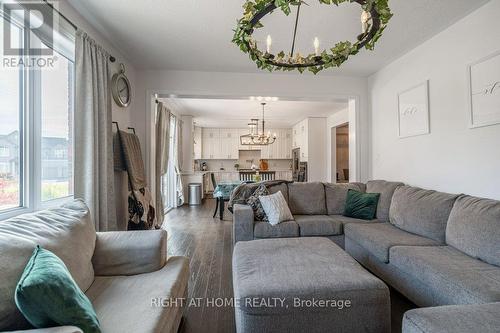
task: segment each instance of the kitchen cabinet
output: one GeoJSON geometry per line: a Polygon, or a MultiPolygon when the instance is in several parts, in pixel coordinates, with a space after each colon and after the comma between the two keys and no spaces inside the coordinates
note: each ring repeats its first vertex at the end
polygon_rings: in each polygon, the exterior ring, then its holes
{"type": "Polygon", "coordinates": [[[220,159],[230,159],[237,160],[239,157],[239,142],[238,129],[220,129],[220,159]]]}
{"type": "Polygon", "coordinates": [[[291,129],[270,129],[271,133],[277,133],[277,139],[274,144],[267,146],[253,146],[241,145],[240,136],[250,133],[248,129],[228,129],[206,128],[200,129],[201,134],[197,133],[195,128],[195,150],[194,148],[195,159],[220,159],[239,160],[239,150],[252,150],[261,151],[261,158],[266,159],[292,159],[292,142],[293,138],[291,129]],[[200,140],[201,144],[196,145],[200,140]],[[201,151],[197,148],[201,146],[201,151]],[[201,139],[198,140],[198,134],[201,139]]]}
{"type": "Polygon", "coordinates": [[[309,141],[309,119],[304,119],[304,120],[295,125],[292,130],[292,141],[293,141],[292,145],[293,149],[298,148],[300,149],[300,159],[303,163],[308,161],[309,141]]]}
{"type": "Polygon", "coordinates": [[[202,129],[199,127],[195,126],[193,132],[193,139],[194,143],[193,156],[194,160],[198,160],[202,158],[202,129]]]}
{"type": "Polygon", "coordinates": [[[271,133],[276,133],[277,137],[276,142],[272,144],[267,146],[263,146],[261,152],[261,158],[266,159],[291,159],[292,141],[292,130],[288,129],[270,129],[271,133]]]}

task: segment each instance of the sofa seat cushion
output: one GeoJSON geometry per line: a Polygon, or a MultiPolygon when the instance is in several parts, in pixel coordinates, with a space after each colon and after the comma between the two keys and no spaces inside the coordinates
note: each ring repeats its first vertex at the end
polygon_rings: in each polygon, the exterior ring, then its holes
{"type": "Polygon", "coordinates": [[[320,183],[292,183],[288,185],[289,197],[289,207],[293,215],[326,215],[327,213],[324,184],[320,183]]]}
{"type": "Polygon", "coordinates": [[[402,186],[395,189],[390,208],[390,222],[397,227],[406,231],[444,243],[445,239],[445,232],[448,219],[453,206],[459,195],[450,194],[408,186],[402,186]]]}
{"type": "Polygon", "coordinates": [[[394,226],[389,223],[351,223],[344,226],[344,232],[346,237],[358,244],[381,261],[387,263],[389,262],[389,251],[391,247],[403,245],[414,246],[436,246],[441,244],[433,240],[409,233],[394,226]]]}
{"type": "Polygon", "coordinates": [[[435,303],[443,305],[454,304],[486,303],[500,301],[500,268],[470,257],[449,246],[427,247],[411,247],[400,246],[391,248],[390,253],[391,264],[420,281],[433,291],[436,299],[435,303]]]}
{"type": "Polygon", "coordinates": [[[355,190],[359,192],[365,192],[367,185],[360,183],[336,184],[328,183],[324,183],[325,191],[325,195],[328,215],[341,215],[344,213],[348,190],[350,189],[355,190]]]}
{"type": "Polygon", "coordinates": [[[389,222],[389,213],[390,207],[392,200],[393,194],[397,187],[405,185],[400,182],[390,182],[382,180],[373,180],[367,182],[366,187],[366,193],[380,193],[380,196],[377,209],[377,213],[376,218],[382,222],[389,222]]]}
{"type": "Polygon", "coordinates": [[[29,327],[28,323],[18,310],[14,301],[14,291],[27,263],[37,245],[49,250],[59,257],[65,264],[80,289],[85,292],[90,286],[94,279],[94,272],[91,260],[93,255],[96,239],[96,232],[87,206],[80,200],[74,200],[60,207],[30,214],[25,214],[0,222],[0,264],[2,275],[0,282],[0,331],[22,329],[29,327]]]}
{"type": "Polygon", "coordinates": [[[306,237],[311,236],[326,236],[341,235],[343,232],[343,227],[342,222],[339,221],[330,216],[324,215],[295,215],[294,218],[297,223],[299,227],[300,236],[306,237]]]}
{"type": "Polygon", "coordinates": [[[342,223],[343,227],[345,224],[352,223],[360,224],[373,223],[379,223],[379,221],[375,219],[373,220],[366,220],[349,217],[341,215],[330,215],[331,218],[335,221],[342,223]]]}
{"type": "Polygon", "coordinates": [[[177,329],[171,326],[176,324],[176,317],[181,310],[179,301],[177,306],[162,306],[162,302],[167,302],[172,299],[187,297],[186,293],[189,276],[189,264],[187,259],[183,257],[170,257],[163,269],[150,273],[128,276],[101,277],[97,275],[94,282],[86,294],[91,301],[98,316],[102,332],[173,332],[177,329]]]}
{"type": "Polygon", "coordinates": [[[463,252],[473,257],[500,267],[500,201],[479,198],[464,195],[457,199],[450,215],[446,231],[446,243],[463,252]]]}
{"type": "Polygon", "coordinates": [[[254,227],[254,238],[276,238],[295,237],[299,237],[299,225],[294,221],[288,221],[277,224],[279,225],[274,226],[267,222],[260,222],[256,221],[254,227]]]}
{"type": "Polygon", "coordinates": [[[459,305],[454,305],[425,308],[410,310],[404,314],[403,323],[403,332],[408,333],[468,333],[472,332],[491,333],[498,333],[500,325],[500,303],[491,303],[489,304],[459,305]]]}

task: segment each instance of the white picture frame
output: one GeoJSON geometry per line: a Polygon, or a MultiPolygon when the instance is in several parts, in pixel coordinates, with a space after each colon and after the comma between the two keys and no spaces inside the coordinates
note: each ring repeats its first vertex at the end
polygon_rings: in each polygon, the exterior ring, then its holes
{"type": "Polygon", "coordinates": [[[467,66],[468,91],[469,107],[469,127],[471,129],[500,124],[500,50],[467,66]]]}
{"type": "Polygon", "coordinates": [[[401,92],[398,95],[398,134],[399,138],[405,138],[423,135],[430,134],[430,124],[429,101],[429,79],[419,84],[401,92]]]}

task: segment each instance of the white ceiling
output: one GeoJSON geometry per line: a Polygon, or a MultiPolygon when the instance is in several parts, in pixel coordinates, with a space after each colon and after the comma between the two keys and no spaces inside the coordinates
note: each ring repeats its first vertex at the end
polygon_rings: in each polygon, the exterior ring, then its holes
{"type": "MultiPolygon", "coordinates": [[[[257,72],[256,66],[231,41],[236,20],[241,17],[243,0],[154,0],[134,1],[112,0],[68,0],[72,5],[140,69],[159,69],[238,72],[257,72]]],[[[364,50],[344,64],[341,68],[322,72],[332,74],[368,76],[380,69],[394,59],[415,47],[490,0],[389,0],[394,16],[374,52],[364,50]]],[[[315,36],[319,37],[322,46],[328,47],[337,41],[347,39],[353,40],[361,29],[359,4],[344,4],[339,7],[321,5],[318,1],[310,0],[309,5],[302,8],[298,31],[298,51],[307,54],[312,52],[312,41],[315,36]]],[[[289,50],[292,36],[293,16],[286,17],[279,11],[263,19],[265,27],[255,36],[263,42],[268,33],[272,35],[274,50],[289,50]]]]}
{"type": "MultiPolygon", "coordinates": [[[[262,108],[259,102],[246,99],[208,99],[186,98],[166,98],[161,100],[174,112],[180,115],[192,115],[197,126],[204,127],[229,128],[246,128],[251,118],[257,118],[262,119],[262,108]]],[[[347,108],[347,101],[337,101],[333,102],[321,101],[281,101],[267,102],[265,115],[266,127],[273,128],[290,128],[297,123],[307,117],[327,117],[337,112],[347,108]]]]}

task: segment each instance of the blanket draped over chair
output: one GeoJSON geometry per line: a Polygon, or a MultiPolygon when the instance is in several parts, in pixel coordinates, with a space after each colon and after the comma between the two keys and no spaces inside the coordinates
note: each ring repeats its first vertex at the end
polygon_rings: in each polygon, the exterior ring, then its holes
{"type": "Polygon", "coordinates": [[[129,184],[128,207],[129,216],[128,227],[129,230],[145,230],[157,227],[155,215],[155,210],[150,190],[147,184],[139,139],[135,134],[119,130],[115,142],[115,168],[125,168],[128,174],[129,184]]]}
{"type": "Polygon", "coordinates": [[[251,196],[260,184],[264,184],[267,188],[283,184],[291,183],[291,181],[279,180],[274,180],[270,181],[266,181],[259,183],[244,183],[235,188],[231,194],[230,199],[228,205],[228,210],[233,213],[233,206],[236,204],[246,204],[246,200],[251,196]]]}

